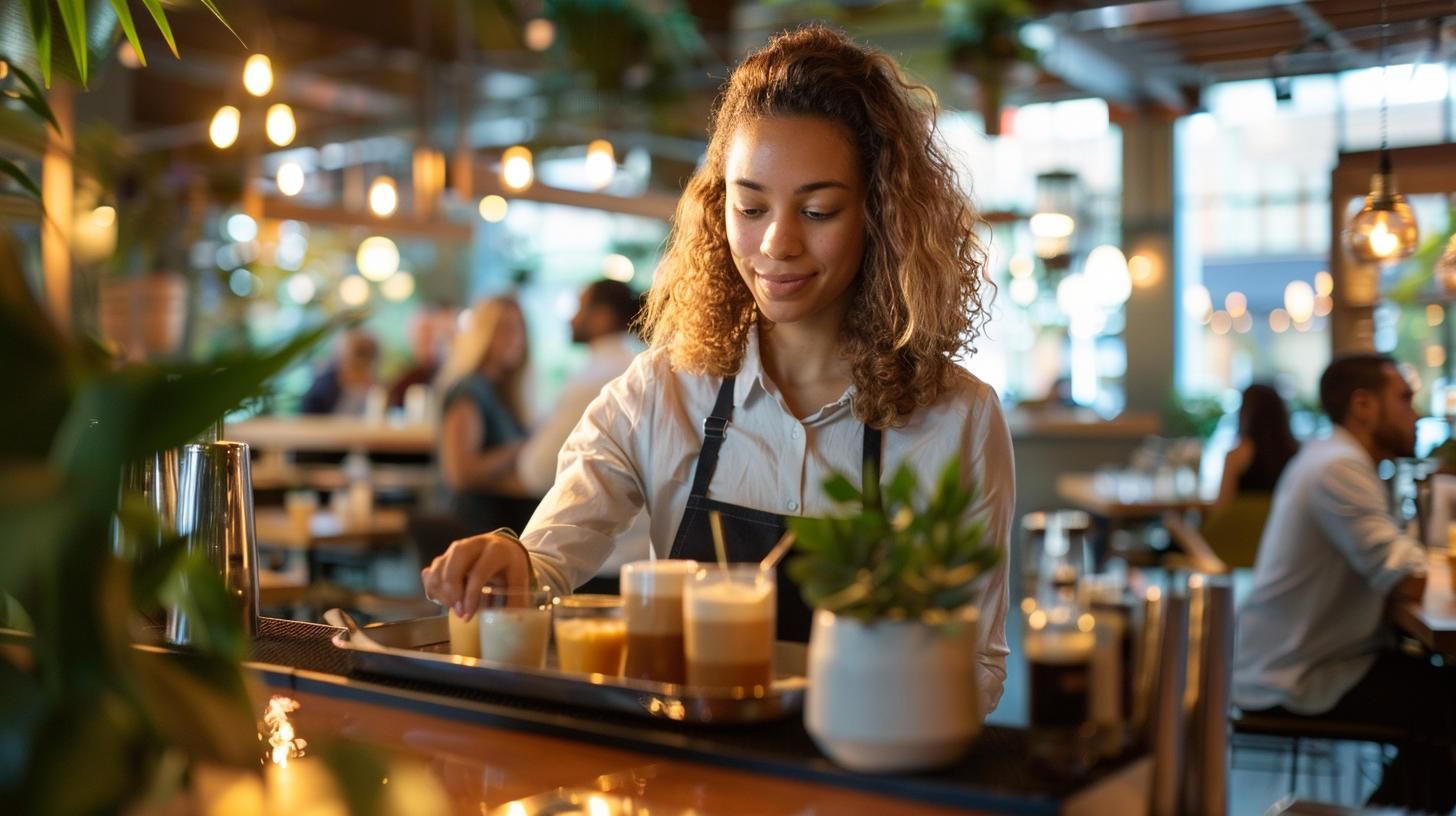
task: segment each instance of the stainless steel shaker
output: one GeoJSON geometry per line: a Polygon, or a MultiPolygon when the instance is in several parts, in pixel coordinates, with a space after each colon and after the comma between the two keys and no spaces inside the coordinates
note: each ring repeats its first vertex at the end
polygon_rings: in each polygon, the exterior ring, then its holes
{"type": "MultiPolygon", "coordinates": [[[[246,443],[227,441],[185,445],[181,454],[177,508],[177,531],[186,538],[189,552],[201,552],[218,570],[230,595],[237,603],[245,630],[255,636],[259,627],[257,553],[249,448],[246,443]]],[[[191,644],[195,638],[194,625],[183,610],[171,609],[168,616],[167,639],[176,644],[191,644]]]]}

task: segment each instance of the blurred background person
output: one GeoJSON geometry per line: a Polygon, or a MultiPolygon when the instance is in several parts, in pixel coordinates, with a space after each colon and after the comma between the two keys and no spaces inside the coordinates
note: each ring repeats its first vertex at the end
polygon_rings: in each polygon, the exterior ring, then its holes
{"type": "Polygon", "coordinates": [[[1289,414],[1281,396],[1271,385],[1255,383],[1244,389],[1238,417],[1238,442],[1226,455],[1220,489],[1215,508],[1227,507],[1239,494],[1272,494],[1278,481],[1286,466],[1299,450],[1299,445],[1290,428],[1289,414]]]}
{"type": "MultiPolygon", "coordinates": [[[[625,283],[604,279],[590,284],[581,293],[579,307],[570,324],[572,342],[589,346],[589,356],[585,366],[568,380],[552,411],[522,449],[517,468],[521,483],[532,495],[545,495],[555,480],[558,455],[567,438],[590,404],[607,384],[624,373],[644,346],[630,331],[641,305],[641,299],[625,283]]],[[[593,578],[577,591],[617,594],[618,572],[622,563],[647,558],[650,544],[647,516],[642,512],[619,539],[612,555],[593,578]]]]}
{"type": "Polygon", "coordinates": [[[521,308],[513,298],[500,296],[478,302],[471,310],[455,339],[437,380],[435,392],[441,395],[442,417],[436,453],[441,475],[449,495],[449,506],[457,521],[478,532],[504,527],[522,530],[536,503],[517,476],[517,459],[527,437],[524,404],[524,381],[529,356],[526,325],[521,308]]]}
{"type": "Polygon", "coordinates": [[[354,329],[341,336],[337,348],[337,355],[314,380],[302,398],[299,411],[304,414],[332,414],[358,416],[364,416],[369,392],[377,383],[376,369],[379,356],[379,345],[373,335],[361,329],[354,329]]]}
{"type": "Polygon", "coordinates": [[[450,346],[454,324],[454,310],[446,306],[422,306],[412,318],[408,333],[408,340],[412,357],[410,365],[390,384],[388,395],[389,407],[403,407],[406,393],[411,386],[418,385],[429,387],[438,375],[442,358],[450,346]]]}

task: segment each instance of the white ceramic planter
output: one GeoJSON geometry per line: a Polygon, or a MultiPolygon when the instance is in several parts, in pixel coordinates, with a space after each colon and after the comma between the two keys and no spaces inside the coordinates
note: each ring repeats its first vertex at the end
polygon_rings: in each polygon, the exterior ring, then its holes
{"type": "Polygon", "coordinates": [[[868,625],[821,610],[816,612],[809,648],[808,689],[805,712],[805,726],[819,748],[837,764],[858,772],[887,773],[927,769],[945,765],[960,757],[982,727],[976,675],[977,609],[966,607],[954,634],[917,622],[878,622],[868,625]]]}

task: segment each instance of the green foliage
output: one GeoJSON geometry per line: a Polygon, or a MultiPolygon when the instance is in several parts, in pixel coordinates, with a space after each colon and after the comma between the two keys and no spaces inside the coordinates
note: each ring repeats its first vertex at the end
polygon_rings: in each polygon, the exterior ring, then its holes
{"type": "Polygon", "coordinates": [[[916,507],[917,477],[908,465],[902,464],[882,492],[874,469],[866,467],[863,492],[842,475],[835,475],[823,485],[829,498],[848,512],[828,518],[790,518],[797,554],[788,568],[810,606],[867,622],[883,619],[946,623],[953,611],[973,602],[979,592],[979,579],[998,562],[1002,554],[994,542],[987,541],[985,519],[967,516],[978,496],[974,485],[962,485],[959,457],[951,457],[924,506],[916,507]]]}
{"type": "Polygon", "coordinates": [[[139,503],[117,501],[124,464],[161,449],[187,442],[321,340],[334,326],[324,325],[271,352],[238,351],[204,363],[117,368],[88,341],[61,332],[33,299],[15,264],[0,264],[0,367],[18,398],[0,402],[0,606],[1,624],[33,633],[20,648],[0,644],[0,800],[26,814],[121,812],[154,787],[167,755],[254,769],[259,757],[252,706],[239,663],[247,644],[239,615],[215,568],[194,554],[139,503]],[[143,616],[171,603],[187,609],[198,633],[197,648],[185,655],[146,652],[131,645],[143,616]],[[112,549],[114,523],[121,534],[119,552],[112,549]]]}
{"type": "Polygon", "coordinates": [[[1180,397],[1175,394],[1170,396],[1166,413],[1166,436],[1174,438],[1183,437],[1196,437],[1206,441],[1213,435],[1225,413],[1221,403],[1217,398],[1209,396],[1194,396],[1180,397]]]}
{"type": "MultiPolygon", "coordinates": [[[[145,55],[128,0],[108,0],[106,5],[86,0],[25,0],[32,42],[35,49],[34,57],[46,86],[50,86],[52,79],[53,56],[59,46],[70,53],[75,79],[83,86],[88,85],[93,51],[98,51],[98,44],[110,45],[115,27],[119,24],[125,37],[135,50],[140,61],[145,65],[145,55]],[[62,23],[59,33],[54,26],[54,17],[58,15],[62,23]]],[[[161,0],[141,0],[175,57],[179,53],[161,0]]],[[[201,0],[202,4],[232,33],[237,36],[212,0],[201,0]]]]}

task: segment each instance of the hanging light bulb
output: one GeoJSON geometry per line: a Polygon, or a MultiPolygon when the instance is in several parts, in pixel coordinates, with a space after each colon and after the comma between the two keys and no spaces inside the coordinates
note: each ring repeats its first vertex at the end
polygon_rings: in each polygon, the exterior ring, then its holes
{"type": "Polygon", "coordinates": [[[498,223],[506,217],[509,205],[506,199],[498,195],[487,195],[480,200],[478,209],[483,220],[492,223],[498,223]]]}
{"type": "Polygon", "coordinates": [[[398,195],[396,183],[393,179],[387,176],[380,176],[371,184],[368,194],[368,202],[370,210],[377,216],[382,218],[391,216],[396,210],[398,205],[398,195]]]}
{"type": "Polygon", "coordinates": [[[608,186],[614,177],[617,167],[613,148],[610,142],[605,140],[594,140],[588,147],[586,157],[586,175],[589,182],[594,188],[599,190],[608,186]]]}
{"type": "Polygon", "coordinates": [[[526,147],[517,145],[509,148],[503,153],[501,168],[501,181],[507,189],[517,192],[523,191],[530,187],[534,179],[534,171],[531,151],[526,147]]]}
{"type": "Polygon", "coordinates": [[[218,109],[211,121],[209,128],[209,138],[218,149],[225,149],[233,145],[238,138],[240,127],[240,111],[236,107],[225,105],[218,109]]]}
{"type": "Polygon", "coordinates": [[[1380,23],[1380,59],[1382,64],[1381,123],[1381,142],[1378,171],[1372,175],[1370,190],[1361,209],[1347,226],[1346,235],[1350,251],[1355,258],[1366,263],[1387,263],[1408,257],[1416,251],[1419,235],[1415,216],[1405,197],[1397,191],[1388,148],[1388,94],[1384,85],[1388,68],[1385,57],[1387,30],[1386,3],[1382,0],[1380,23]]]}
{"type": "Polygon", "coordinates": [[[287,104],[277,103],[269,107],[266,117],[265,128],[269,140],[274,144],[281,147],[290,144],[296,136],[297,128],[291,107],[287,104]]]}
{"type": "Polygon", "coordinates": [[[385,236],[370,236],[362,241],[356,253],[356,263],[361,275],[369,280],[379,282],[391,277],[398,271],[400,263],[400,254],[396,244],[385,236]]]}
{"type": "Polygon", "coordinates": [[[305,184],[305,174],[299,162],[289,160],[279,166],[276,176],[276,182],[279,192],[288,197],[296,196],[301,192],[305,184]]]}
{"type": "Polygon", "coordinates": [[[253,54],[246,60],[243,76],[243,84],[248,93],[256,97],[263,97],[273,88],[274,78],[269,57],[262,54],[253,54]]]}

